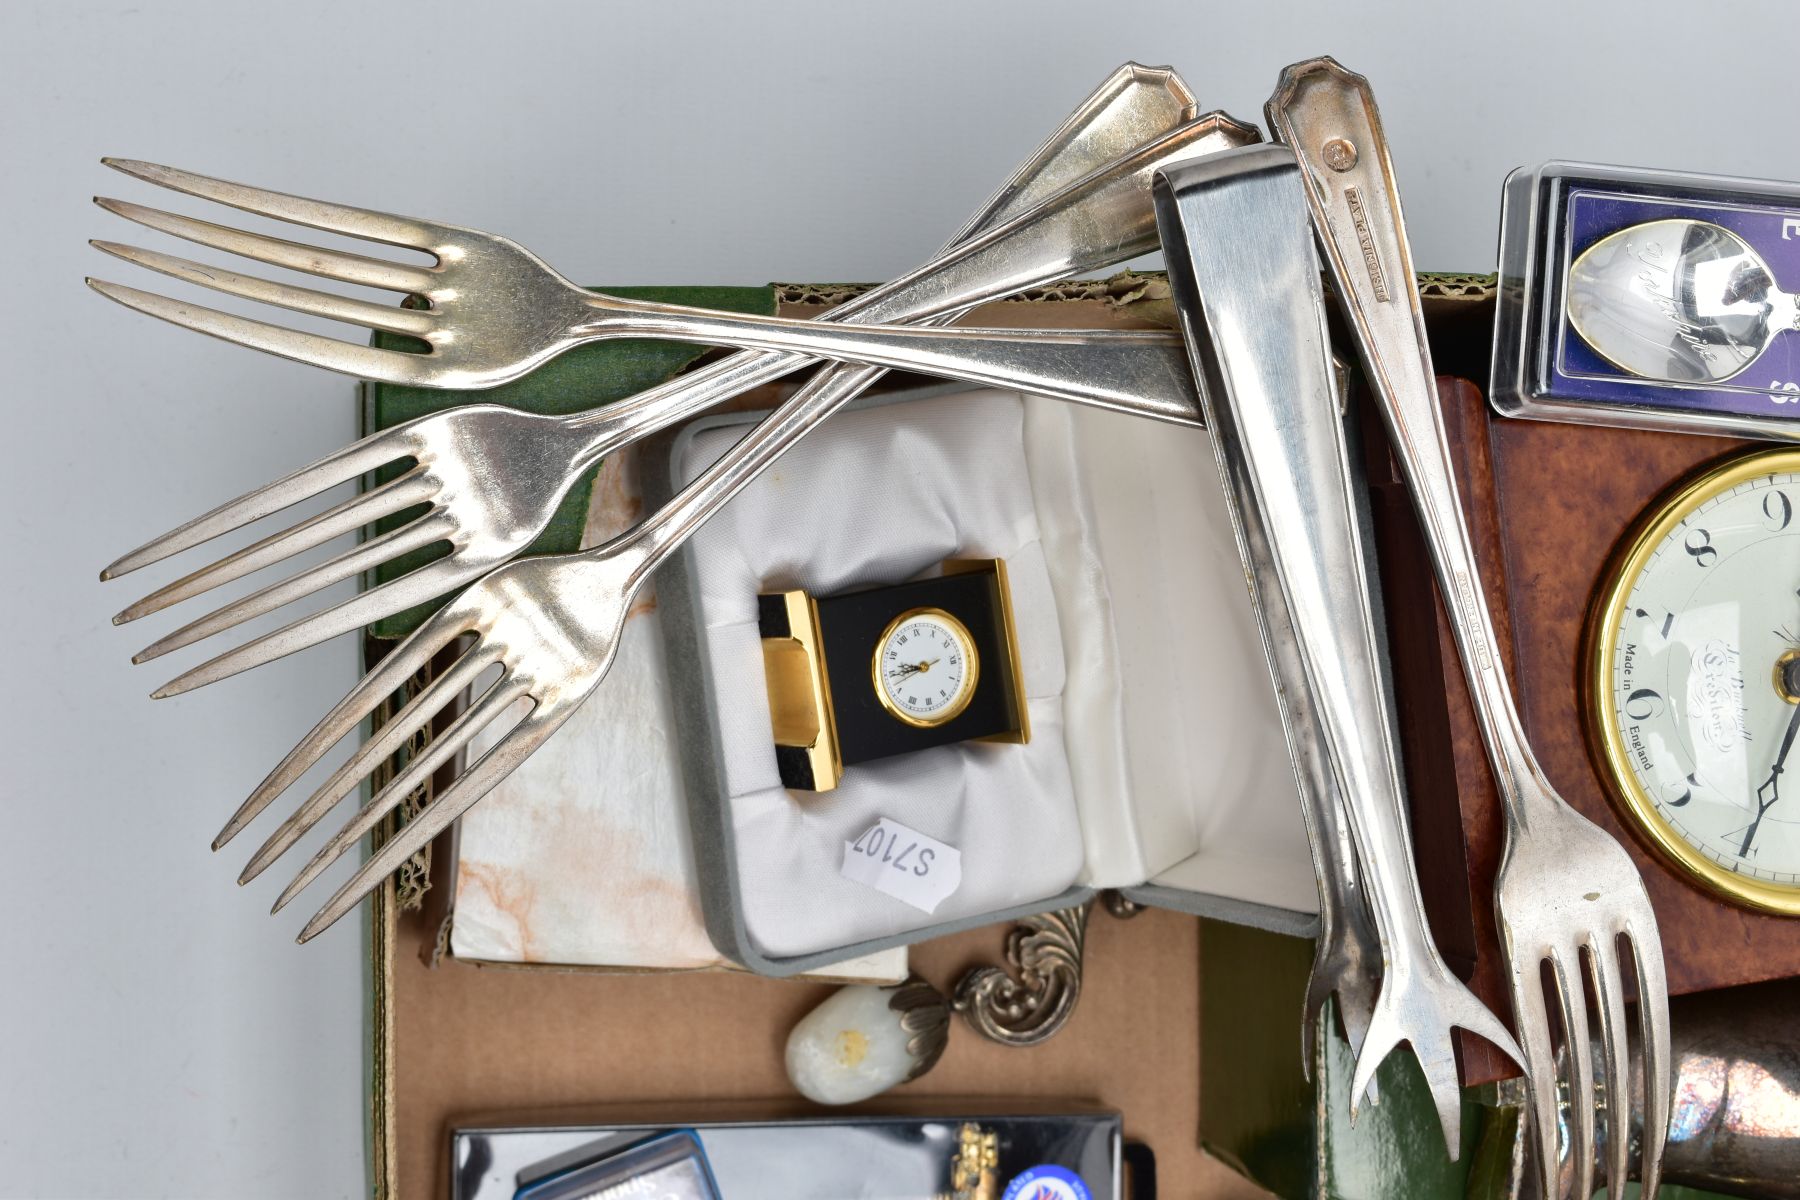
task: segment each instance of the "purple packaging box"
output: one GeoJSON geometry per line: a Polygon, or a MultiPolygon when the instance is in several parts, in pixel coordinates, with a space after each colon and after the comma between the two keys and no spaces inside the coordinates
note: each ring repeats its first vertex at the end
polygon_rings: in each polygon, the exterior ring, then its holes
{"type": "Polygon", "coordinates": [[[1715,223],[1740,235],[1766,263],[1778,289],[1800,291],[1800,188],[1790,184],[1564,162],[1517,170],[1508,178],[1503,199],[1491,401],[1501,413],[1529,418],[1644,427],[1783,440],[1800,437],[1800,332],[1779,332],[1746,370],[1722,383],[1696,384],[1646,378],[1609,363],[1584,340],[1568,317],[1566,291],[1569,268],[1583,252],[1612,233],[1653,220],[1684,218],[1715,223]]]}

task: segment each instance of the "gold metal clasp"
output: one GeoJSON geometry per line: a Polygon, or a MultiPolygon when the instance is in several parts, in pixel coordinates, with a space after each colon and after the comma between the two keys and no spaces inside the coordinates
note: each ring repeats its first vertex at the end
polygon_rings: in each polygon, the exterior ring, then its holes
{"type": "Polygon", "coordinates": [[[814,792],[834,790],[842,776],[843,767],[838,743],[816,604],[803,590],[794,590],[781,594],[788,620],[789,636],[762,639],[766,683],[775,745],[805,750],[812,770],[814,792]]]}

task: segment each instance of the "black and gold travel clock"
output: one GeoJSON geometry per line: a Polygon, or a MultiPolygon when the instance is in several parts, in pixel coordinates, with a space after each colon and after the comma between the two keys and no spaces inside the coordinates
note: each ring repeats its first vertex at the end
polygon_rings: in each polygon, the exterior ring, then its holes
{"type": "Polygon", "coordinates": [[[847,766],[972,739],[1025,743],[1029,733],[1005,563],[999,559],[949,560],[938,577],[819,598],[800,590],[760,595],[759,618],[778,764],[784,787],[825,792],[836,787],[847,766]]]}

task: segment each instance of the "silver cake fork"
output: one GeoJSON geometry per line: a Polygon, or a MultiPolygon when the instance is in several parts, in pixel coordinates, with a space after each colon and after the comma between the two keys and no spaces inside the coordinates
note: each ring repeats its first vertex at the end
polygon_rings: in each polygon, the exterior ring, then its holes
{"type": "Polygon", "coordinates": [[[1551,966],[1558,1019],[1570,1046],[1571,1094],[1590,1101],[1573,1103],[1568,1150],[1577,1167],[1575,1195],[1583,1200],[1593,1192],[1595,1125],[1584,974],[1595,991],[1607,1081],[1608,1195],[1618,1197],[1627,1172],[1629,1075],[1621,942],[1628,944],[1637,981],[1644,1084],[1642,1196],[1656,1193],[1672,1088],[1666,979],[1657,923],[1641,878],[1626,850],[1559,796],[1531,752],[1511,691],[1480,579],[1450,459],[1391,160],[1368,82],[1327,57],[1287,67],[1268,107],[1270,126],[1303,164],[1314,221],[1344,308],[1410,484],[1505,811],[1507,838],[1494,901],[1508,963],[1516,1027],[1523,1047],[1544,1195],[1557,1196],[1556,1065],[1541,968],[1551,966]]]}
{"type": "MultiPolygon", "coordinates": [[[[211,540],[376,468],[412,460],[400,477],[198,569],[122,610],[115,621],[132,621],[212,590],[388,516],[422,505],[420,514],[345,553],[223,605],[162,637],[134,657],[140,663],[220,633],[422,547],[447,541],[447,555],[321,612],[305,616],[204,662],[158,690],[159,697],[190,690],[446,594],[525,549],[544,529],[570,485],[598,460],[646,434],[692,416],[727,397],[815,361],[797,354],[744,352],[608,408],[567,417],[540,416],[494,405],[464,406],[396,426],[220,507],[118,559],[101,578],[120,576],[211,540]]],[[[984,300],[1124,260],[1155,247],[1147,190],[1155,169],[1180,157],[1253,141],[1255,130],[1216,114],[1186,122],[1117,158],[1103,159],[1121,139],[1076,138],[1067,128],[1054,141],[1067,165],[1025,191],[1015,180],[983,214],[982,231],[931,263],[828,314],[830,321],[907,320],[953,302],[949,315],[984,300]]],[[[1191,424],[1198,420],[1175,340],[1153,336],[1138,347],[1163,354],[1147,367],[1161,382],[1144,380],[1145,361],[1130,369],[1122,387],[1145,388],[1129,398],[1114,384],[1112,394],[1141,412],[1191,424]]]]}

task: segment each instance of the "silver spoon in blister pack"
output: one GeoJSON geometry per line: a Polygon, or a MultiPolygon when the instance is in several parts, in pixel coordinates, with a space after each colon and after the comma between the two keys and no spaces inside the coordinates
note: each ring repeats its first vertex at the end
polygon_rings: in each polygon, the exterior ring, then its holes
{"type": "Polygon", "coordinates": [[[1748,370],[1780,333],[1800,329],[1800,311],[1794,294],[1780,290],[1764,258],[1738,233],[1711,222],[1682,217],[1637,223],[1599,239],[1574,260],[1567,277],[1567,309],[1573,327],[1594,350],[1613,365],[1643,378],[1693,384],[1723,383],[1748,370]]]}
{"type": "MultiPolygon", "coordinates": [[[[293,621],[186,672],[157,693],[166,696],[209,683],[446,594],[525,549],[547,524],[567,490],[593,463],[640,437],[704,411],[721,400],[815,361],[798,354],[747,351],[607,408],[565,417],[539,416],[491,404],[456,408],[382,431],[302,470],[240,497],[120,558],[102,574],[110,579],[196,546],[382,466],[413,462],[399,477],[187,575],[123,610],[115,620],[132,621],[218,587],[387,516],[424,504],[422,513],[341,555],[242,597],[160,638],[136,657],[140,662],[199,641],[436,542],[449,542],[449,554],[326,610],[293,621]]],[[[1154,247],[1146,195],[1154,168],[1179,156],[1243,143],[1255,133],[1215,113],[1179,126],[1044,197],[1045,186],[1010,190],[998,220],[929,265],[834,310],[823,319],[848,322],[914,319],[921,314],[953,314],[973,304],[1124,260],[1154,247]]],[[[1099,399],[1129,410],[1189,424],[1198,420],[1176,341],[1163,335],[1110,335],[1111,365],[1092,353],[1087,335],[1069,335],[1040,366],[1083,399],[1099,399]]],[[[1077,137],[1083,167],[1111,142],[1077,137]]],[[[1015,334],[989,334],[1002,353],[1015,334]]]]}
{"type": "MultiPolygon", "coordinates": [[[[1368,81],[1327,57],[1288,67],[1267,107],[1271,128],[1303,163],[1307,202],[1344,312],[1408,483],[1455,640],[1503,809],[1506,839],[1493,896],[1514,1013],[1530,1095],[1544,1195],[1557,1196],[1556,1063],[1552,1048],[1552,1011],[1569,1045],[1570,1090],[1589,1102],[1575,1105],[1567,1139],[1582,1200],[1592,1191],[1596,1109],[1586,1015],[1591,988],[1609,1081],[1627,1079],[1626,960],[1637,983],[1644,1104],[1643,1195],[1655,1196],[1670,1110],[1668,991],[1658,922],[1635,862],[1619,842],[1561,798],[1533,753],[1520,717],[1484,593],[1450,453],[1393,166],[1368,81]]],[[[1606,1106],[1609,1195],[1618,1195],[1626,1175],[1628,1113],[1616,1102],[1606,1106]]]]}
{"type": "Polygon", "coordinates": [[[1505,1027],[1450,971],[1432,941],[1415,872],[1385,675],[1375,637],[1372,593],[1327,340],[1323,291],[1299,169],[1290,150],[1272,145],[1194,161],[1166,171],[1156,195],[1167,263],[1230,508],[1255,584],[1272,580],[1278,601],[1265,616],[1266,648],[1280,688],[1298,673],[1356,848],[1356,864],[1382,949],[1381,981],[1351,1081],[1352,1113],[1381,1061],[1402,1041],[1410,1045],[1432,1096],[1452,1159],[1459,1151],[1461,1112],[1452,1030],[1473,1032],[1517,1060],[1520,1055],[1505,1027]]]}
{"type": "Polygon", "coordinates": [[[462,644],[458,658],[331,776],[275,833],[251,863],[254,871],[280,855],[367,775],[464,690],[498,669],[499,679],[479,689],[468,706],[329,840],[278,898],[280,908],[361,838],[419,783],[521,703],[527,711],[352,877],[302,930],[306,941],[348,911],[394,867],[461,815],[531,754],[595,688],[610,664],[631,599],[657,566],[736,493],[798,439],[861,390],[861,373],[824,375],[814,379],[655,514],[632,530],[589,552],[515,562],[490,573],[429,619],[380,663],[276,768],[239,811],[244,820],[267,805],[338,740],[355,728],[381,698],[449,645],[462,644]]]}

